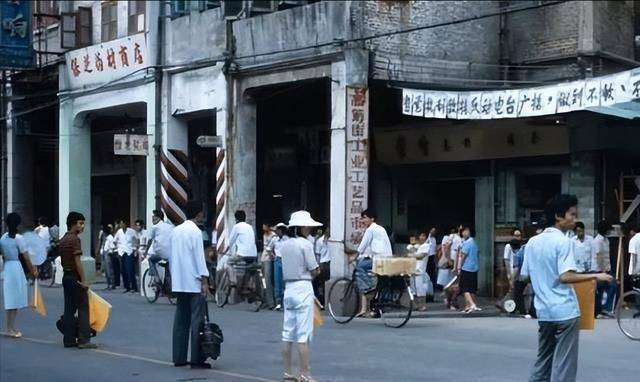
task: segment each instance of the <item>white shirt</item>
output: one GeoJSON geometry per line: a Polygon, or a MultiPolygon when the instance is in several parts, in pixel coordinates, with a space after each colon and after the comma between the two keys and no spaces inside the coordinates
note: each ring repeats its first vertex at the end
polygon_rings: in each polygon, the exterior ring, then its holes
{"type": "Polygon", "coordinates": [[[170,269],[172,280],[172,291],[176,292],[197,293],[201,293],[201,283],[200,279],[209,275],[206,265],[201,231],[193,221],[188,220],[178,226],[171,232],[170,239],[170,246],[171,250],[170,259],[170,269]]]}
{"type": "Polygon", "coordinates": [[[38,235],[41,238],[47,242],[47,246],[49,246],[49,243],[51,239],[48,227],[40,225],[34,230],[38,235]]]}
{"type": "Polygon", "coordinates": [[[271,244],[271,248],[273,251],[276,257],[281,258],[282,256],[281,249],[284,244],[284,242],[288,240],[290,238],[286,235],[282,235],[284,236],[280,237],[277,235],[272,239],[271,244]]]}
{"type": "Polygon", "coordinates": [[[450,252],[451,260],[455,262],[456,261],[460,251],[463,241],[459,234],[456,233],[452,235],[452,241],[451,248],[450,252]]]}
{"type": "Polygon", "coordinates": [[[384,228],[374,222],[366,229],[357,251],[361,257],[389,257],[393,256],[393,253],[390,241],[384,228]],[[367,250],[371,250],[368,254],[367,250]]]}
{"type": "Polygon", "coordinates": [[[121,229],[118,230],[115,236],[115,243],[117,247],[118,254],[121,256],[125,255],[132,255],[134,251],[134,247],[136,239],[136,232],[130,228],[126,228],[126,232],[121,229]]]}
{"type": "Polygon", "coordinates": [[[232,229],[229,240],[229,247],[236,255],[246,257],[257,257],[257,248],[255,242],[255,234],[252,226],[244,222],[238,222],[232,229]]]}
{"type": "Polygon", "coordinates": [[[109,254],[115,251],[116,249],[115,240],[114,235],[110,234],[106,236],[103,246],[101,249],[103,254],[109,254]]]}
{"type": "Polygon", "coordinates": [[[640,274],[640,233],[636,233],[631,239],[630,238],[628,251],[630,255],[630,262],[628,271],[629,275],[640,274]]]}
{"type": "Polygon", "coordinates": [[[315,252],[319,255],[320,259],[320,263],[325,263],[330,262],[331,259],[328,247],[328,238],[327,236],[318,237],[315,243],[315,252]]]}
{"type": "Polygon", "coordinates": [[[593,241],[593,245],[591,265],[591,271],[600,272],[607,272],[611,271],[610,254],[610,247],[608,238],[598,234],[593,241]],[[598,258],[598,253],[602,253],[602,260],[603,267],[600,267],[597,260],[598,258]]]}
{"type": "Polygon", "coordinates": [[[522,276],[529,276],[535,293],[534,303],[539,321],[563,321],[573,319],[580,316],[577,298],[571,284],[560,283],[560,275],[566,272],[576,270],[574,254],[574,246],[570,238],[566,236],[557,228],[549,227],[540,234],[531,238],[525,248],[523,264],[521,271],[522,276]]]}
{"type": "Polygon", "coordinates": [[[426,256],[421,259],[416,259],[416,273],[421,274],[426,273],[427,263],[428,259],[431,255],[429,254],[431,247],[430,243],[427,241],[419,246],[416,251],[416,254],[421,255],[426,254],[426,256]]]}
{"type": "Polygon", "coordinates": [[[591,266],[593,246],[593,237],[589,235],[585,235],[583,242],[579,240],[578,236],[574,236],[572,239],[575,246],[574,250],[575,254],[575,259],[577,268],[577,272],[586,272],[590,270],[591,266]]]}
{"type": "Polygon", "coordinates": [[[151,254],[155,254],[165,259],[168,259],[170,255],[170,235],[174,228],[174,226],[164,221],[161,221],[151,227],[149,237],[152,242],[151,247],[148,252],[151,254]]]}
{"type": "Polygon", "coordinates": [[[143,229],[139,230],[141,231],[135,231],[136,242],[137,242],[138,247],[145,246],[146,246],[148,239],[148,234],[147,230],[143,229]]]}
{"type": "Polygon", "coordinates": [[[429,246],[428,257],[436,255],[437,251],[437,241],[436,237],[435,237],[430,234],[429,235],[426,242],[429,246]]]}

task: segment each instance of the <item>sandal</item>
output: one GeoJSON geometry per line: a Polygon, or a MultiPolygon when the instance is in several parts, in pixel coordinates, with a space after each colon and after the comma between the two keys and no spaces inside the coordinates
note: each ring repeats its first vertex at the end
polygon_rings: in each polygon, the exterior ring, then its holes
{"type": "Polygon", "coordinates": [[[299,382],[299,379],[296,377],[290,374],[285,372],[283,375],[283,377],[282,381],[285,382],[299,382]]]}
{"type": "Polygon", "coordinates": [[[11,331],[7,333],[8,336],[14,338],[20,338],[22,337],[22,333],[18,331],[11,331]]]}
{"type": "Polygon", "coordinates": [[[318,382],[311,376],[306,376],[301,374],[299,380],[299,382],[318,382]]]}

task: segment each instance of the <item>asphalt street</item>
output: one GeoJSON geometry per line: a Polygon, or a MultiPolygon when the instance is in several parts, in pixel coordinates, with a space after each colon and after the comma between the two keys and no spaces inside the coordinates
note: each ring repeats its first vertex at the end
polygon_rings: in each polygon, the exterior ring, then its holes
{"type": "MultiPolygon", "coordinates": [[[[193,370],[173,367],[171,361],[171,336],[174,308],[162,297],[156,304],[149,304],[140,296],[116,292],[102,292],[99,284],[95,290],[114,306],[108,328],[93,340],[101,347],[95,351],[62,348],[62,337],[53,324],[63,311],[62,288],[42,288],[48,312],[47,317],[41,317],[29,310],[20,311],[18,317],[19,328],[25,336],[21,340],[0,336],[0,382],[82,381],[101,382],[160,381],[279,381],[281,376],[280,337],[282,313],[267,311],[252,313],[242,304],[219,309],[210,303],[212,319],[222,327],[225,337],[221,358],[215,362],[213,370],[193,370]]],[[[325,325],[317,330],[312,346],[312,372],[319,381],[526,381],[536,355],[537,323],[533,320],[503,317],[465,317],[458,315],[430,317],[428,313],[425,318],[412,319],[403,329],[388,329],[378,320],[360,319],[346,325],[339,325],[327,318],[325,325]]],[[[627,340],[617,329],[615,320],[599,320],[595,331],[582,332],[578,381],[637,381],[640,370],[638,359],[640,343],[627,340]]],[[[5,317],[2,313],[0,324],[5,329],[5,317]]]]}

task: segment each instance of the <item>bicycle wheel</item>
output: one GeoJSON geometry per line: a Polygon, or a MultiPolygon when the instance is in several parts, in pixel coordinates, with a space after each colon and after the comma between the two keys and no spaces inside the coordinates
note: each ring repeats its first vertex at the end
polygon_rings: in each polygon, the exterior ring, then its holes
{"type": "Polygon", "coordinates": [[[216,285],[216,305],[219,307],[223,307],[227,304],[231,288],[227,272],[223,272],[222,276],[220,277],[220,281],[218,285],[216,285]]]}
{"type": "Polygon", "coordinates": [[[145,297],[149,303],[154,303],[158,298],[160,291],[156,277],[150,274],[150,269],[147,269],[143,275],[143,293],[145,297]]]}
{"type": "Polygon", "coordinates": [[[260,271],[253,273],[251,280],[251,286],[252,294],[250,303],[252,307],[252,311],[257,312],[261,309],[265,301],[264,294],[265,289],[264,280],[260,271]]]}
{"type": "Polygon", "coordinates": [[[405,325],[411,317],[413,304],[413,294],[407,282],[404,280],[394,280],[387,286],[385,286],[379,290],[375,306],[384,322],[385,326],[395,328],[399,328],[405,325]]]}
{"type": "Polygon", "coordinates": [[[616,309],[616,317],[619,328],[623,334],[632,340],[640,340],[640,291],[634,290],[626,293],[619,299],[616,309]],[[626,307],[622,306],[626,303],[626,307]]]}
{"type": "Polygon", "coordinates": [[[328,308],[330,314],[335,322],[342,324],[346,324],[355,318],[360,308],[360,298],[355,281],[347,278],[342,278],[335,281],[331,286],[325,302],[328,308]]]}

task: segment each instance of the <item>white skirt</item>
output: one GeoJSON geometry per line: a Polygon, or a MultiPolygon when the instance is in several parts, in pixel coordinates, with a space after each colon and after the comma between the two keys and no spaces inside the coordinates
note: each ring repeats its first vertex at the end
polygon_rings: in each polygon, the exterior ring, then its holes
{"type": "Polygon", "coordinates": [[[284,309],[284,315],[282,337],[282,341],[287,342],[308,343],[311,339],[313,334],[314,296],[313,287],[311,281],[301,280],[302,281],[287,282],[285,287],[283,303],[284,309]]]}
{"type": "Polygon", "coordinates": [[[445,286],[454,278],[453,271],[452,269],[446,269],[440,268],[442,269],[438,269],[437,282],[438,285],[445,286]]]}
{"type": "Polygon", "coordinates": [[[416,296],[421,297],[430,296],[434,294],[433,289],[433,285],[428,274],[426,273],[418,273],[414,274],[413,279],[413,285],[416,296]]]}
{"type": "Polygon", "coordinates": [[[3,293],[4,295],[4,306],[5,310],[14,309],[20,309],[28,306],[28,284],[20,261],[11,260],[4,263],[3,293]]]}

